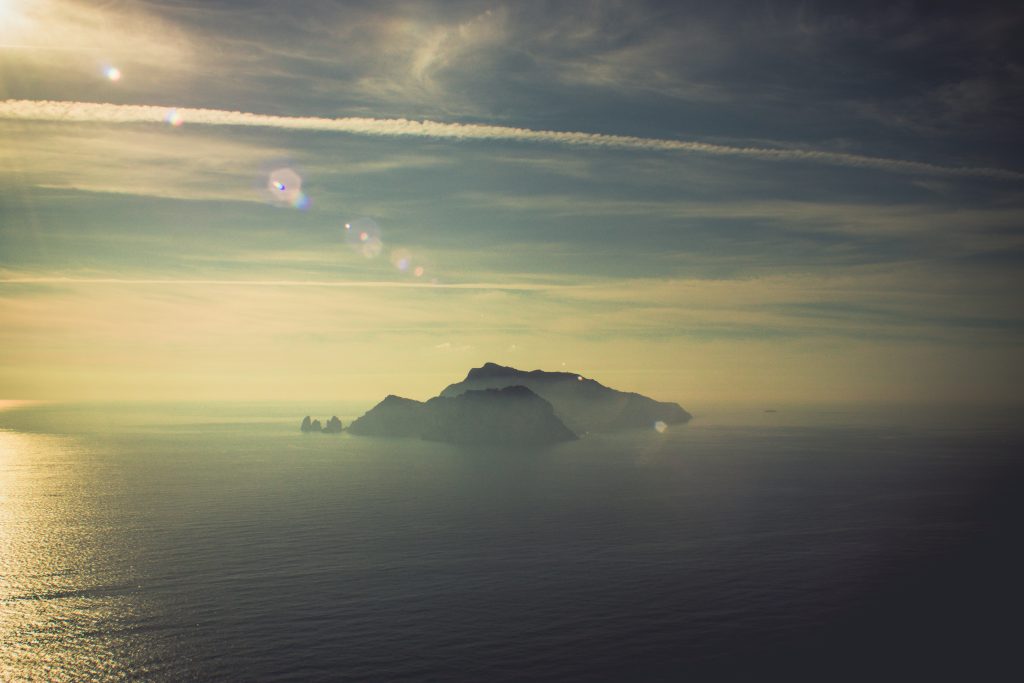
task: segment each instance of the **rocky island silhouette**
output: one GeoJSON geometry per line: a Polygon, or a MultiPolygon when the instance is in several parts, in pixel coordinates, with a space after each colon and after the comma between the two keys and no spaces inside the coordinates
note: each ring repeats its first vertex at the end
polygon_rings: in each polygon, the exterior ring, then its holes
{"type": "MultiPolygon", "coordinates": [[[[486,362],[482,367],[471,369],[464,380],[446,387],[439,395],[424,402],[390,395],[348,426],[347,432],[364,436],[411,437],[451,443],[551,444],[575,439],[588,432],[605,432],[685,423],[693,417],[676,403],[657,401],[637,393],[617,391],[576,373],[521,370],[486,362]]],[[[309,424],[307,416],[302,431],[321,431],[317,422],[309,424]]]]}

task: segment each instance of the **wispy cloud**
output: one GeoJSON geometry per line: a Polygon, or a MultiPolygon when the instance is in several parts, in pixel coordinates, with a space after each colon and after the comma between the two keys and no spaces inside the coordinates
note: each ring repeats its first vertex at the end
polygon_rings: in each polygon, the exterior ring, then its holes
{"type": "Polygon", "coordinates": [[[547,290],[553,286],[535,283],[487,283],[483,282],[467,283],[449,283],[413,281],[362,281],[278,279],[256,280],[148,278],[78,277],[52,276],[31,276],[0,277],[0,285],[145,285],[168,286],[214,286],[237,287],[307,287],[324,288],[407,289],[506,290],[547,290]]]}
{"type": "MultiPolygon", "coordinates": [[[[328,132],[379,137],[411,137],[463,141],[506,141],[645,151],[685,153],[784,162],[804,162],[914,174],[979,177],[1018,181],[1024,180],[1024,173],[1006,169],[968,166],[947,166],[918,161],[818,150],[731,146],[693,141],[568,131],[541,130],[494,125],[449,123],[427,120],[389,119],[361,117],[326,118],[266,115],[246,112],[195,108],[178,108],[178,113],[190,124],[221,126],[254,127],[328,132]]],[[[66,101],[6,100],[0,104],[0,119],[116,124],[162,123],[169,109],[165,106],[116,104],[66,101]]]]}
{"type": "Polygon", "coordinates": [[[468,366],[492,360],[530,367],[566,367],[591,375],[629,378],[629,388],[676,399],[763,395],[777,401],[780,392],[834,399],[837,385],[845,396],[926,395],[919,382],[935,395],[964,392],[957,379],[962,368],[998,383],[978,382],[978,392],[996,390],[1010,396],[1021,380],[1013,360],[1019,352],[1022,329],[1016,301],[989,295],[1007,289],[1006,283],[940,271],[867,269],[842,275],[786,276],[727,280],[613,279],[551,287],[549,292],[481,291],[479,285],[409,287],[400,283],[327,285],[305,282],[115,278],[11,277],[7,279],[53,286],[0,287],[0,346],[6,350],[0,368],[7,391],[32,396],[145,396],[156,385],[164,395],[194,399],[196,395],[236,397],[263,391],[296,398],[335,397],[342,381],[349,396],[378,400],[383,390],[377,375],[396,374],[403,378],[385,390],[425,398],[468,366]],[[439,376],[414,379],[426,369],[439,376]],[[639,379],[657,370],[647,385],[639,379]]]}
{"type": "Polygon", "coordinates": [[[673,219],[735,219],[765,222],[770,221],[790,229],[872,235],[927,235],[930,240],[941,234],[989,233],[1002,244],[1018,242],[1012,230],[1024,223],[1024,209],[1016,205],[1005,205],[964,208],[922,203],[873,204],[869,203],[789,200],[732,201],[654,200],[592,196],[580,194],[522,194],[466,192],[459,196],[460,200],[491,208],[516,212],[529,211],[558,216],[661,216],[673,219]]]}
{"type": "Polygon", "coordinates": [[[210,135],[178,135],[170,142],[166,131],[157,129],[135,130],[99,128],[84,134],[80,126],[47,126],[35,124],[49,129],[4,136],[4,144],[0,149],[0,162],[5,172],[17,171],[19,180],[41,187],[95,192],[197,200],[219,199],[256,202],[266,201],[258,186],[254,186],[254,169],[258,169],[269,159],[288,157],[286,149],[210,135]]]}
{"type": "MultiPolygon", "coordinates": [[[[768,329],[791,335],[917,335],[926,333],[939,338],[960,339],[963,329],[942,329],[944,320],[983,320],[1002,324],[1016,339],[1023,325],[1016,302],[996,296],[1013,285],[1014,275],[994,273],[982,278],[976,274],[907,263],[898,272],[875,265],[817,274],[782,274],[727,279],[630,277],[538,282],[516,277],[504,283],[480,279],[470,282],[439,283],[404,280],[339,280],[290,278],[244,279],[57,275],[52,273],[0,272],[0,301],[17,286],[45,285],[43,292],[121,292],[144,298],[186,297],[189,302],[194,295],[220,301],[244,295],[256,303],[263,297],[312,297],[322,306],[334,296],[345,302],[360,301],[359,321],[381,320],[391,326],[416,320],[416,324],[497,329],[508,325],[572,335],[640,333],[682,337],[708,327],[733,330],[768,329]],[[435,304],[420,311],[411,297],[428,296],[435,304]],[[886,318],[871,320],[849,313],[870,310],[886,318]],[[514,324],[509,322],[502,312],[516,306],[520,312],[514,324]]],[[[439,349],[451,339],[431,342],[439,349]]]]}

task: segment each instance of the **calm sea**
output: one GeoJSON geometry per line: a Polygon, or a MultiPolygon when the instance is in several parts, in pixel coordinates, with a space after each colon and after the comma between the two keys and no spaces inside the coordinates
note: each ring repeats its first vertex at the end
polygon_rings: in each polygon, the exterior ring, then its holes
{"type": "MultiPolygon", "coordinates": [[[[564,681],[573,680],[934,680],[1021,680],[1023,436],[1012,420],[966,420],[876,412],[706,411],[685,427],[583,439],[547,450],[464,449],[415,441],[298,433],[299,420],[316,406],[211,404],[130,406],[9,405],[0,414],[0,680],[142,680],[564,681]]],[[[333,406],[313,414],[323,419],[338,411],[346,423],[365,406],[333,406]]]]}

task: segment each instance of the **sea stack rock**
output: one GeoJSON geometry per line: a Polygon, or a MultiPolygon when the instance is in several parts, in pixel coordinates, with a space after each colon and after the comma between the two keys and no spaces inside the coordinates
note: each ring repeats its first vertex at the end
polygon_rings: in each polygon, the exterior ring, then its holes
{"type": "Polygon", "coordinates": [[[337,416],[332,416],[325,426],[323,428],[323,432],[328,433],[339,433],[342,431],[343,427],[341,422],[337,416]]]}
{"type": "Polygon", "coordinates": [[[311,421],[311,417],[307,415],[304,417],[300,428],[302,432],[306,433],[314,431],[311,421]]]}

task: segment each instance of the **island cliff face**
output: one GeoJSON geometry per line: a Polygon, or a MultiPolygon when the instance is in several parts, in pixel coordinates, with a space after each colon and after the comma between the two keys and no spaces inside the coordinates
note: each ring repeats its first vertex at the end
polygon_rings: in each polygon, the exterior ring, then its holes
{"type": "Polygon", "coordinates": [[[551,404],[524,386],[511,386],[498,389],[472,390],[453,397],[435,397],[423,402],[390,395],[363,416],[352,422],[348,429],[352,434],[378,436],[417,436],[427,440],[469,444],[493,443],[538,445],[574,440],[576,436],[555,414],[551,404]]]}
{"type": "Polygon", "coordinates": [[[657,422],[676,424],[688,422],[693,417],[676,403],[660,402],[636,393],[618,391],[573,373],[534,370],[529,372],[487,362],[483,367],[471,369],[463,381],[450,385],[441,392],[440,397],[453,398],[470,391],[518,386],[525,387],[551,404],[556,414],[570,429],[579,434],[591,431],[612,431],[631,428],[649,428],[657,422]]]}

